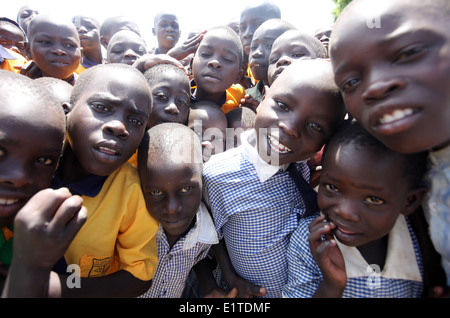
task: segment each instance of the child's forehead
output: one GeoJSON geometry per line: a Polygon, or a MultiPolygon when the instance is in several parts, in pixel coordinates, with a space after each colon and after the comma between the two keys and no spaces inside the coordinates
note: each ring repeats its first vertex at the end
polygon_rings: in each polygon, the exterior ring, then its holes
{"type": "Polygon", "coordinates": [[[47,19],[41,19],[33,21],[38,18],[34,18],[30,24],[28,33],[28,37],[31,38],[36,35],[40,33],[45,33],[51,35],[55,34],[57,32],[60,34],[66,34],[70,36],[74,35],[78,36],[78,33],[74,24],[67,22],[60,22],[55,20],[47,19]]]}

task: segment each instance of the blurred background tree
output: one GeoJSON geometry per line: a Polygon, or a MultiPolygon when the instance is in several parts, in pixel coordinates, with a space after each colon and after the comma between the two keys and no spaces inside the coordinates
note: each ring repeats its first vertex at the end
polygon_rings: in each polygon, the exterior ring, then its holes
{"type": "Polygon", "coordinates": [[[336,20],[341,11],[353,0],[334,0],[334,1],[336,5],[335,9],[332,12],[334,19],[335,20],[336,20]]]}

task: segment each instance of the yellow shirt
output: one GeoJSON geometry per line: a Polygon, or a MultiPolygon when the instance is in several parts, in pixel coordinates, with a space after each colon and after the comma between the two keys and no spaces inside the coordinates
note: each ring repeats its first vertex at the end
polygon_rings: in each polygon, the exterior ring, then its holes
{"type": "Polygon", "coordinates": [[[233,109],[239,107],[241,100],[245,95],[246,94],[245,90],[243,86],[239,84],[233,84],[231,87],[226,90],[226,101],[221,107],[221,108],[225,114],[232,110],[233,109]]]}
{"type": "Polygon", "coordinates": [[[122,167],[113,172],[106,180],[99,194],[95,198],[83,196],[85,206],[88,210],[87,220],[65,254],[67,264],[79,264],[81,271],[81,277],[98,277],[114,273],[119,270],[126,270],[140,280],[147,281],[152,279],[156,269],[157,261],[156,233],[158,229],[158,222],[152,218],[146,208],[136,168],[126,162],[122,167]]]}
{"type": "Polygon", "coordinates": [[[16,73],[20,73],[21,68],[28,62],[28,60],[20,54],[6,48],[4,48],[8,53],[14,57],[16,58],[14,59],[6,59],[1,63],[0,64],[0,69],[3,69],[8,71],[12,71],[16,73]]]}

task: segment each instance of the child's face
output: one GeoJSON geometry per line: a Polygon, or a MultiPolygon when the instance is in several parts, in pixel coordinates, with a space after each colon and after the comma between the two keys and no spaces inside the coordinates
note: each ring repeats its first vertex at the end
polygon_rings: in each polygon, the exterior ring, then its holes
{"type": "Polygon", "coordinates": [[[410,3],[386,2],[379,2],[365,14],[355,11],[351,18],[337,25],[332,36],[330,49],[331,59],[335,73],[335,81],[341,90],[348,110],[365,128],[388,147],[397,152],[412,153],[447,145],[450,141],[450,40],[448,19],[437,17],[433,18],[429,13],[424,14],[417,6],[410,3]],[[373,16],[380,17],[381,27],[368,28],[367,21],[373,21],[373,16]]]}
{"type": "Polygon", "coordinates": [[[167,159],[152,153],[148,159],[146,169],[139,169],[142,186],[147,208],[150,213],[163,227],[168,237],[177,239],[185,233],[189,228],[198,210],[201,201],[202,191],[202,177],[200,164],[187,163],[173,164],[167,165],[167,159]]]}
{"type": "Polygon", "coordinates": [[[166,48],[173,48],[179,40],[180,36],[180,30],[179,23],[177,17],[171,14],[162,14],[158,19],[154,29],[153,30],[154,34],[157,38],[159,46],[166,48]]]}
{"type": "Polygon", "coordinates": [[[250,56],[250,49],[254,34],[258,27],[266,21],[272,18],[278,18],[269,14],[268,14],[266,5],[260,5],[262,6],[248,8],[250,9],[243,10],[240,16],[239,28],[240,32],[239,33],[241,42],[246,56],[250,56]]]}
{"type": "Polygon", "coordinates": [[[290,32],[288,31],[274,41],[268,62],[268,74],[267,74],[269,86],[273,85],[272,84],[285,68],[291,64],[293,60],[302,59],[317,58],[316,52],[308,45],[303,36],[303,35],[296,32],[290,32]]]}
{"type": "Polygon", "coordinates": [[[153,104],[148,124],[149,128],[161,123],[167,122],[171,122],[183,124],[187,123],[190,101],[190,88],[188,80],[180,78],[180,74],[170,70],[166,70],[151,86],[153,104]]]}
{"type": "Polygon", "coordinates": [[[32,57],[44,76],[48,76],[58,78],[63,80],[71,77],[79,65],[81,56],[81,47],[78,33],[73,25],[60,24],[56,24],[48,20],[45,20],[34,26],[32,34],[29,39],[30,53],[32,57]]]}
{"type": "Polygon", "coordinates": [[[108,45],[107,52],[107,63],[119,63],[131,65],[140,57],[147,53],[145,43],[141,37],[137,34],[132,31],[127,30],[123,30],[116,33],[111,39],[108,45]]]}
{"type": "Polygon", "coordinates": [[[234,42],[226,32],[210,32],[206,33],[193,59],[192,68],[194,79],[197,85],[197,89],[211,93],[223,93],[234,83],[239,81],[240,69],[240,60],[238,54],[239,51],[234,42]]]}
{"type": "Polygon", "coordinates": [[[100,33],[98,24],[94,20],[90,18],[81,16],[78,16],[73,19],[74,24],[77,29],[80,39],[80,43],[84,50],[95,49],[100,49],[100,33]]]}
{"type": "Polygon", "coordinates": [[[25,46],[25,37],[22,31],[17,27],[9,23],[0,22],[0,45],[4,47],[14,51],[26,57],[25,46]]]}
{"type": "MultiPolygon", "coordinates": [[[[278,158],[279,165],[307,159],[319,151],[336,127],[340,117],[335,97],[319,89],[312,88],[304,79],[299,80],[294,72],[288,68],[270,88],[257,110],[255,125],[260,155],[278,158]]],[[[273,160],[270,164],[277,165],[273,160]]]]}
{"type": "Polygon", "coordinates": [[[19,24],[26,33],[27,33],[28,25],[33,18],[40,13],[39,12],[36,8],[33,8],[29,6],[24,6],[19,9],[17,20],[19,24]]]}
{"type": "Polygon", "coordinates": [[[350,246],[359,246],[383,237],[388,234],[394,225],[397,218],[408,203],[409,185],[404,175],[404,160],[401,155],[391,155],[381,154],[372,149],[363,149],[353,144],[344,144],[342,145],[333,145],[328,149],[324,159],[318,194],[318,202],[321,209],[328,219],[337,226],[334,234],[341,243],[350,246]]]}
{"type": "Polygon", "coordinates": [[[249,66],[253,75],[254,75],[255,79],[264,81],[267,85],[268,60],[274,41],[279,37],[282,32],[279,28],[273,28],[273,24],[264,24],[258,28],[254,34],[250,49],[249,62],[249,66]]]}
{"type": "Polygon", "coordinates": [[[61,154],[64,137],[64,118],[62,114],[56,116],[47,109],[51,108],[43,105],[44,101],[38,99],[34,96],[24,94],[4,97],[0,101],[0,225],[4,226],[12,224],[13,219],[16,214],[34,194],[50,185],[54,173],[61,154]]]}
{"type": "Polygon", "coordinates": [[[150,112],[151,102],[150,90],[145,80],[140,78],[130,70],[100,69],[93,76],[92,81],[96,85],[89,85],[82,94],[67,116],[68,128],[68,140],[73,151],[84,170],[88,173],[105,176],[110,174],[128,160],[135,152],[144,134],[150,112]]]}

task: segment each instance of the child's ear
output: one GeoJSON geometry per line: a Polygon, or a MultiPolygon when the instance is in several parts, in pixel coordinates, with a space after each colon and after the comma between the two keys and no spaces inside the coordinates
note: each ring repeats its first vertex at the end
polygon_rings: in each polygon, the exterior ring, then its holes
{"type": "Polygon", "coordinates": [[[30,44],[27,40],[25,43],[25,47],[24,49],[27,56],[26,55],[27,59],[31,60],[32,58],[31,53],[31,49],[30,44]]]}
{"type": "Polygon", "coordinates": [[[242,67],[239,68],[239,72],[237,76],[237,77],[234,82],[235,84],[240,83],[240,82],[242,79],[244,75],[244,71],[242,67]]]}
{"type": "Polygon", "coordinates": [[[426,194],[427,194],[428,190],[429,189],[423,186],[421,186],[415,189],[411,190],[410,190],[407,196],[407,201],[402,211],[403,215],[407,216],[411,214],[417,210],[422,203],[426,194]]]}
{"type": "Polygon", "coordinates": [[[155,28],[152,28],[152,33],[155,37],[156,36],[156,32],[155,28]]]}
{"type": "Polygon", "coordinates": [[[71,104],[67,102],[64,102],[62,105],[64,112],[67,115],[71,110],[71,104]]]}

